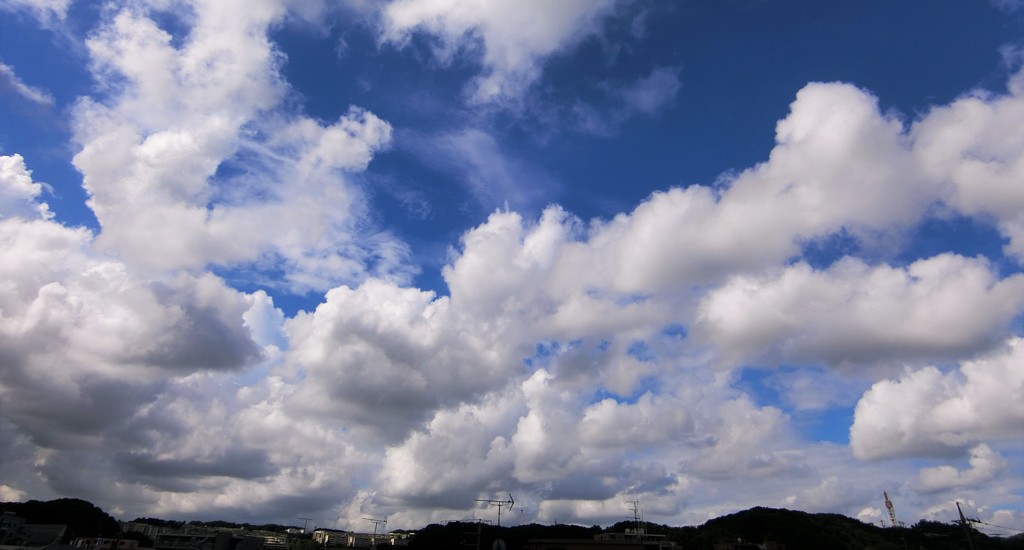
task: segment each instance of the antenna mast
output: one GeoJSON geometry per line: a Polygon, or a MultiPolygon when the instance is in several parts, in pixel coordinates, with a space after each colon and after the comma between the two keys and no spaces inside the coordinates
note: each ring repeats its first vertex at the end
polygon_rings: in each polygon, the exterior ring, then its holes
{"type": "Polygon", "coordinates": [[[497,526],[500,527],[501,508],[507,506],[508,510],[511,511],[515,503],[514,499],[510,493],[508,493],[508,500],[480,499],[474,499],[478,502],[484,502],[488,504],[488,506],[496,506],[498,510],[497,526]]]}
{"type": "Polygon", "coordinates": [[[371,546],[374,547],[376,546],[376,539],[378,527],[382,525],[386,526],[387,522],[387,518],[386,515],[383,519],[367,518],[362,518],[374,523],[374,532],[373,537],[371,540],[371,546]]]}
{"type": "Polygon", "coordinates": [[[639,540],[645,534],[645,530],[643,526],[643,519],[639,500],[626,501],[632,505],[630,509],[633,513],[633,518],[636,525],[636,538],[639,540]]]}

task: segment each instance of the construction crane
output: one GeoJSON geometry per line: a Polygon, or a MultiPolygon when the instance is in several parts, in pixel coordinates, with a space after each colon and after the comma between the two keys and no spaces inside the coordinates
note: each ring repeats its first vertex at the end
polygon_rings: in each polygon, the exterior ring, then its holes
{"type": "Polygon", "coordinates": [[[888,495],[887,491],[883,490],[884,501],[886,506],[891,523],[891,527],[895,527],[899,526],[895,515],[894,508],[893,504],[888,495]]]}

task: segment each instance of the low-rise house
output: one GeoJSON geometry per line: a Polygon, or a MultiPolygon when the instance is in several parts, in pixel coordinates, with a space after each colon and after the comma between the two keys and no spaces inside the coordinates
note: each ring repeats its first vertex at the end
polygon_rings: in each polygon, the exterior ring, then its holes
{"type": "Polygon", "coordinates": [[[66,524],[40,524],[26,523],[25,519],[11,512],[4,512],[0,518],[0,545],[36,548],[60,543],[68,529],[66,524]]]}
{"type": "Polygon", "coordinates": [[[257,536],[240,535],[225,531],[216,532],[208,531],[194,531],[186,533],[161,533],[154,541],[154,550],[264,550],[264,538],[257,536]]]}
{"type": "Polygon", "coordinates": [[[313,540],[324,546],[344,546],[347,544],[349,532],[329,529],[316,529],[313,534],[313,540]]]}
{"type": "Polygon", "coordinates": [[[85,550],[136,550],[138,547],[138,541],[129,539],[90,537],[79,537],[74,540],[71,545],[74,548],[85,550]]]}
{"type": "Polygon", "coordinates": [[[627,530],[626,532],[616,533],[602,533],[595,535],[593,539],[531,539],[527,544],[526,548],[533,550],[671,550],[677,548],[675,543],[667,540],[666,535],[649,534],[642,530],[627,530]]]}

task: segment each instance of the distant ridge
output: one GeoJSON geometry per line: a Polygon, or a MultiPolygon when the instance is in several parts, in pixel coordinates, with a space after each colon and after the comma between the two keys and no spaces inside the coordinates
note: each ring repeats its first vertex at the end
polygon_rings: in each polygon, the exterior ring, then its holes
{"type": "MultiPolygon", "coordinates": [[[[963,529],[956,524],[922,520],[911,527],[884,528],[838,514],[806,512],[774,508],[756,507],[710,520],[699,526],[677,527],[647,522],[645,526],[648,533],[664,535],[682,550],[714,550],[716,544],[741,540],[757,544],[772,542],[784,544],[787,550],[959,550],[969,548],[963,529]]],[[[595,534],[606,532],[622,532],[635,527],[635,522],[623,521],[606,528],[569,525],[545,525],[533,524],[510,527],[495,527],[485,523],[455,522],[445,525],[429,525],[415,531],[409,549],[426,549],[465,548],[468,538],[475,538],[479,528],[480,548],[489,548],[496,538],[503,538],[509,550],[523,549],[529,539],[550,539],[555,538],[592,539],[595,534]]],[[[11,511],[32,523],[62,523],[68,525],[68,537],[114,536],[121,530],[118,522],[98,507],[84,500],[65,498],[46,502],[0,503],[0,512],[11,511]]],[[[972,529],[971,536],[975,550],[1024,550],[1024,535],[1002,538],[994,538],[972,529]]],[[[207,522],[207,524],[237,525],[230,522],[207,522]]],[[[143,518],[149,521],[166,521],[153,518],[143,518]]]]}

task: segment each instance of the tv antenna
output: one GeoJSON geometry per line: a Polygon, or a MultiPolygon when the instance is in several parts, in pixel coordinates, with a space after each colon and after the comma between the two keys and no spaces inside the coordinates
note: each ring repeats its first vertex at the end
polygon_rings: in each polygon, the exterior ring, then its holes
{"type": "Polygon", "coordinates": [[[627,502],[632,505],[630,509],[633,513],[633,517],[636,527],[636,538],[641,539],[645,532],[643,517],[639,500],[635,499],[627,502]]]}
{"type": "Polygon", "coordinates": [[[374,531],[373,536],[371,540],[371,546],[375,546],[378,527],[382,526],[386,526],[387,522],[387,518],[386,515],[383,519],[367,518],[362,518],[369,521],[374,524],[374,531]]]}
{"type": "Polygon", "coordinates": [[[387,516],[384,516],[384,519],[376,519],[372,517],[366,517],[362,518],[368,521],[372,521],[374,524],[374,535],[377,535],[377,527],[382,525],[387,526],[387,516]]]}
{"type": "Polygon", "coordinates": [[[507,506],[508,510],[511,511],[515,503],[514,499],[510,493],[508,493],[508,500],[484,499],[474,499],[478,502],[484,502],[488,504],[488,506],[493,506],[497,507],[498,511],[497,526],[500,527],[501,508],[507,506]]]}

